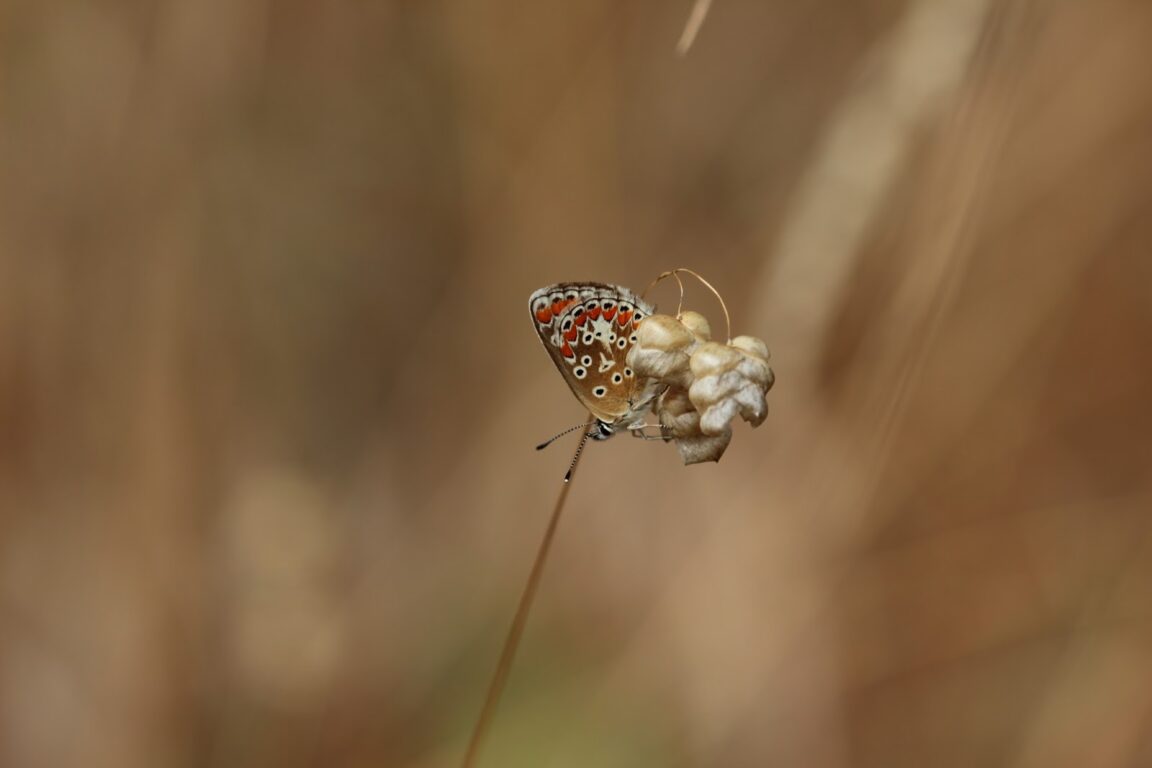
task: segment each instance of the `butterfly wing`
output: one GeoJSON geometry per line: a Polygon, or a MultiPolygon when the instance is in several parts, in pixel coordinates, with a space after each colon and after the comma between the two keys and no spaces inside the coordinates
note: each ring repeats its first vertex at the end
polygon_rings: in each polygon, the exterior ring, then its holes
{"type": "Polygon", "coordinates": [[[637,390],[637,378],[626,362],[628,352],[635,340],[636,324],[655,310],[628,289],[620,286],[596,283],[561,283],[536,290],[530,298],[529,307],[538,336],[567,384],[578,399],[595,417],[609,424],[618,422],[634,413],[633,397],[637,390]]]}

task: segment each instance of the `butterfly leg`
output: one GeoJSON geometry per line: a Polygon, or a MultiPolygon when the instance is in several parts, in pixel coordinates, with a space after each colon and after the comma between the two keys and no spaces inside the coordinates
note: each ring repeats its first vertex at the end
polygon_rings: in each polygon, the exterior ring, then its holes
{"type": "Polygon", "coordinates": [[[668,428],[662,425],[649,425],[645,424],[637,427],[631,430],[631,434],[637,438],[647,440],[658,440],[666,442],[670,441],[672,436],[668,428]],[[659,431],[659,434],[653,435],[645,431],[650,429],[655,429],[659,431]]]}

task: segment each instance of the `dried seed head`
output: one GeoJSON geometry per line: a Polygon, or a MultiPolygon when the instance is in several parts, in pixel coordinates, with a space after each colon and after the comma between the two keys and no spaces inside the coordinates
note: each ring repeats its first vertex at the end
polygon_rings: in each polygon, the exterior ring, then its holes
{"type": "MultiPolygon", "coordinates": [[[[739,336],[728,345],[707,341],[685,344],[684,326],[678,329],[671,325],[675,320],[662,316],[659,334],[652,333],[653,340],[664,343],[665,350],[651,345],[636,355],[649,363],[645,368],[669,388],[655,405],[656,415],[676,440],[685,464],[719,460],[732,438],[731,421],[738,416],[755,427],[764,422],[768,411],[766,394],[774,382],[774,376],[767,363],[768,351],[763,341],[750,336],[739,336]]],[[[691,322],[697,333],[706,327],[707,320],[693,312],[691,322]]]]}
{"type": "MultiPolygon", "coordinates": [[[[725,345],[711,340],[711,326],[706,317],[696,311],[683,311],[676,317],[656,314],[644,319],[637,329],[637,337],[627,357],[628,364],[644,382],[644,392],[662,393],[654,399],[652,407],[661,424],[675,441],[685,464],[719,460],[730,442],[732,434],[731,421],[738,416],[756,427],[763,422],[767,414],[766,394],[775,381],[768,363],[769,355],[765,342],[754,337],[738,336],[725,345]]],[[[657,280],[683,272],[696,275],[687,270],[673,270],[657,280]]]]}

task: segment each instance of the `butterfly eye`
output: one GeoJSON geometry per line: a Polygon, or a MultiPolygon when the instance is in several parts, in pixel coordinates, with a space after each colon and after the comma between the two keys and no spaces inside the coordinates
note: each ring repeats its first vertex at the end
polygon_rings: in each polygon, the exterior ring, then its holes
{"type": "Polygon", "coordinates": [[[595,397],[599,398],[603,397],[606,393],[606,388],[602,386],[597,386],[592,390],[595,397]]]}
{"type": "Polygon", "coordinates": [[[585,366],[590,366],[592,363],[592,357],[588,355],[584,355],[581,359],[581,364],[585,366]]]}
{"type": "Polygon", "coordinates": [[[584,379],[587,373],[585,368],[577,366],[573,371],[573,375],[578,379],[584,379]]]}

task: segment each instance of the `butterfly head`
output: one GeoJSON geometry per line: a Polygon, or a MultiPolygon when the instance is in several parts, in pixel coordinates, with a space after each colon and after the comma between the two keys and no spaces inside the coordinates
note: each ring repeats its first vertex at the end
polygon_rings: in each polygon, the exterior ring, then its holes
{"type": "Polygon", "coordinates": [[[597,419],[593,428],[590,434],[591,439],[598,440],[606,440],[613,436],[616,432],[616,427],[612,424],[597,419]]]}

